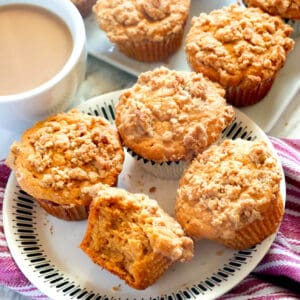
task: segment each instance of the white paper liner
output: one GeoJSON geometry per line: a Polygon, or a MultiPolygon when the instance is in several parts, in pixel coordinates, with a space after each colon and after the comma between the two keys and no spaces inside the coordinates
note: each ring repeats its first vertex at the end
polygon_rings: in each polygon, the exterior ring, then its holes
{"type": "Polygon", "coordinates": [[[128,149],[128,153],[133,157],[139,166],[140,167],[146,172],[157,178],[169,180],[176,180],[180,179],[189,162],[187,161],[168,162],[158,163],[145,159],[128,149]]]}

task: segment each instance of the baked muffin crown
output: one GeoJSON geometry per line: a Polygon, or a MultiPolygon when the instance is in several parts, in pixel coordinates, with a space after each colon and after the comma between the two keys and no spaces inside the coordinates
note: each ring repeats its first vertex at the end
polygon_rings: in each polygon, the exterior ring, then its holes
{"type": "Polygon", "coordinates": [[[280,16],[280,17],[289,19],[298,20],[300,19],[300,1],[298,0],[243,0],[247,5],[260,8],[266,12],[271,14],[280,16]]]}
{"type": "Polygon", "coordinates": [[[116,107],[116,125],[126,146],[144,158],[158,162],[166,161],[189,160],[217,139],[224,128],[231,123],[235,112],[232,107],[227,105],[223,96],[225,92],[221,86],[194,72],[175,71],[162,67],[140,75],[136,84],[121,95],[116,107]]]}
{"type": "Polygon", "coordinates": [[[242,7],[236,4],[213,11],[208,14],[202,13],[197,17],[193,18],[191,28],[186,38],[185,50],[189,61],[193,56],[193,66],[196,70],[199,63],[199,68],[212,79],[219,82],[224,86],[231,85],[235,86],[244,82],[245,85],[255,82],[259,83],[261,80],[265,80],[274,76],[284,64],[288,53],[293,49],[294,41],[288,37],[292,33],[292,28],[283,22],[280,17],[271,16],[258,8],[246,8],[242,7]],[[206,66],[201,69],[201,65],[206,66]]]}
{"type": "Polygon", "coordinates": [[[100,26],[107,34],[110,40],[115,43],[121,42],[132,39],[136,41],[147,39],[149,40],[158,41],[162,40],[166,35],[170,35],[182,30],[182,24],[185,22],[189,12],[189,0],[149,0],[151,1],[141,0],[136,1],[132,0],[128,1],[122,0],[102,0],[97,2],[93,9],[100,26]]]}
{"type": "Polygon", "coordinates": [[[20,142],[15,142],[11,147],[9,156],[6,162],[15,171],[18,182],[24,190],[35,198],[47,200],[63,204],[85,204],[88,200],[81,197],[80,188],[84,186],[101,182],[113,185],[116,183],[117,177],[121,171],[124,158],[124,152],[118,134],[109,124],[105,119],[98,117],[94,117],[81,113],[78,109],[74,109],[66,113],[61,113],[53,116],[43,121],[37,123],[31,128],[24,132],[20,142]]]}
{"type": "Polygon", "coordinates": [[[238,139],[236,140],[226,140],[220,145],[213,145],[193,161],[184,174],[180,181],[180,185],[177,194],[177,201],[176,206],[177,218],[188,234],[200,238],[206,237],[214,240],[223,239],[234,239],[236,232],[246,227],[257,220],[262,220],[262,215],[278,205],[282,206],[282,200],[280,194],[280,182],[282,178],[278,164],[265,142],[261,141],[250,142],[238,139]],[[203,222],[203,226],[199,224],[203,222]]]}

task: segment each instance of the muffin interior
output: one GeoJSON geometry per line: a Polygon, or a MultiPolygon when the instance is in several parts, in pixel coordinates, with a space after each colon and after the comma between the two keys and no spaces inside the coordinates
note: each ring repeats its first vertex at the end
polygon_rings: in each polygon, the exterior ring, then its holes
{"type": "Polygon", "coordinates": [[[189,238],[184,236],[184,232],[178,223],[161,209],[155,200],[149,199],[146,195],[140,194],[132,194],[121,189],[104,187],[100,184],[90,189],[92,194],[96,191],[96,197],[94,196],[93,201],[91,205],[87,231],[80,247],[84,251],[90,256],[93,261],[125,280],[129,285],[137,289],[144,289],[156,281],[173,262],[178,261],[185,261],[191,259],[193,254],[193,241],[189,238]],[[100,192],[97,191],[100,185],[100,192]]]}
{"type": "MultiPolygon", "coordinates": [[[[96,209],[95,213],[96,217],[91,234],[88,247],[95,252],[96,261],[108,268],[121,274],[127,282],[134,282],[139,281],[139,267],[151,260],[154,255],[153,250],[141,227],[137,222],[137,212],[135,211],[127,212],[121,210],[118,204],[115,204],[110,206],[102,206],[96,209]]],[[[150,270],[154,272],[159,270],[150,270]]]]}

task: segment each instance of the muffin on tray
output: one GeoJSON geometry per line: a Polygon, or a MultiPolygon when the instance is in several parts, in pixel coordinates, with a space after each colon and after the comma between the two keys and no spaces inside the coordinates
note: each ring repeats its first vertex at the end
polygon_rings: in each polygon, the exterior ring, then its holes
{"type": "Polygon", "coordinates": [[[276,15],[281,17],[285,22],[292,26],[294,30],[292,36],[294,37],[300,35],[300,1],[298,0],[242,0],[246,5],[250,7],[259,7],[264,11],[272,15],[276,15]]]}
{"type": "Polygon", "coordinates": [[[66,113],[57,114],[37,123],[23,133],[20,142],[14,142],[10,149],[6,164],[15,171],[16,178],[21,188],[35,199],[41,207],[51,214],[59,218],[69,220],[78,220],[87,218],[91,198],[86,196],[81,193],[82,188],[101,182],[112,186],[116,185],[118,176],[121,171],[124,158],[124,152],[118,134],[104,118],[90,116],[74,109],[66,113]]]}
{"type": "Polygon", "coordinates": [[[245,249],[263,241],[267,237],[276,231],[281,221],[284,212],[283,203],[280,191],[281,173],[275,158],[264,141],[250,141],[238,139],[236,140],[226,140],[221,144],[212,146],[193,160],[181,179],[177,193],[176,204],[176,216],[178,221],[182,226],[187,234],[197,239],[205,238],[216,241],[228,247],[238,249],[245,249]]]}
{"type": "Polygon", "coordinates": [[[181,175],[184,164],[178,162],[188,162],[199,153],[217,140],[223,129],[233,122],[234,110],[231,106],[226,104],[224,97],[224,89],[218,84],[211,81],[199,73],[170,70],[164,67],[160,68],[140,74],[136,84],[121,95],[116,107],[116,125],[125,146],[138,155],[138,161],[144,169],[158,177],[178,179],[181,175]]]}
{"type": "Polygon", "coordinates": [[[202,12],[199,17],[194,17],[192,21],[192,25],[187,35],[185,43],[185,51],[189,62],[191,66],[195,71],[204,73],[210,79],[220,83],[226,90],[226,98],[229,103],[239,107],[253,104],[263,99],[270,89],[280,69],[284,66],[287,55],[293,48],[295,42],[288,36],[292,33],[292,28],[283,22],[281,18],[264,13],[260,8],[245,8],[237,4],[233,4],[228,7],[213,11],[208,14],[202,12]]]}
{"type": "Polygon", "coordinates": [[[95,4],[97,0],[71,0],[71,1],[77,8],[82,16],[82,17],[86,17],[89,13],[91,13],[93,5],[95,4]]]}
{"type": "Polygon", "coordinates": [[[93,10],[100,28],[104,31],[111,42],[116,44],[121,52],[130,57],[140,61],[151,62],[164,60],[176,51],[181,45],[184,29],[189,12],[190,0],[143,0],[137,1],[129,0],[98,0],[93,10]]]}
{"type": "MultiPolygon", "coordinates": [[[[176,220],[170,216],[161,209],[156,201],[143,194],[133,194],[121,189],[109,187],[101,184],[98,184],[90,189],[93,198],[88,219],[88,226],[84,237],[80,246],[83,251],[97,264],[125,280],[128,285],[136,289],[144,289],[153,284],[173,263],[178,261],[183,262],[192,259],[193,255],[193,241],[188,237],[186,237],[183,230],[176,220]]],[[[89,189],[85,190],[89,193],[89,189]]]]}

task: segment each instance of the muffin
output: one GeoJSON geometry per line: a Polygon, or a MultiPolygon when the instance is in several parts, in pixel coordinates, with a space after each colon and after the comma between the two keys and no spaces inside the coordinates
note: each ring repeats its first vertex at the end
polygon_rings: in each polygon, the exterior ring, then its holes
{"type": "Polygon", "coordinates": [[[88,226],[80,247],[95,263],[118,276],[122,279],[130,286],[136,289],[144,289],[153,284],[174,263],[178,261],[183,262],[192,259],[193,255],[193,242],[191,238],[186,237],[181,227],[174,218],[170,216],[161,209],[156,201],[143,194],[133,194],[121,189],[109,187],[101,184],[99,184],[89,189],[85,189],[87,193],[92,194],[93,198],[90,208],[90,213],[88,219],[88,226]]]}
{"type": "Polygon", "coordinates": [[[97,0],[71,0],[72,2],[77,8],[82,16],[82,17],[86,17],[87,15],[91,13],[93,5],[95,4],[97,0]]]}
{"type": "Polygon", "coordinates": [[[272,15],[276,15],[281,17],[285,22],[292,26],[294,30],[293,32],[293,36],[296,36],[300,34],[300,1],[298,0],[243,0],[243,1],[246,5],[250,7],[259,7],[264,11],[272,15]]]}
{"type": "Polygon", "coordinates": [[[180,177],[181,173],[176,172],[177,165],[182,170],[178,162],[188,162],[199,153],[217,140],[223,129],[232,122],[234,115],[234,110],[231,106],[226,104],[224,89],[219,85],[211,81],[199,73],[170,70],[164,67],[140,74],[135,85],[120,95],[120,100],[116,106],[116,125],[125,146],[144,159],[140,161],[142,167],[156,176],[163,178],[167,175],[172,175],[170,163],[173,162],[174,179],[180,177]]]}
{"type": "Polygon", "coordinates": [[[98,0],[93,10],[100,28],[104,31],[111,42],[117,45],[120,51],[126,55],[137,60],[147,62],[152,62],[164,60],[176,51],[181,45],[184,29],[189,12],[190,0],[141,0],[137,1],[129,0],[98,0]]]}
{"type": "Polygon", "coordinates": [[[264,13],[258,8],[248,8],[242,7],[237,4],[233,4],[228,7],[213,11],[209,14],[201,13],[199,17],[193,18],[191,28],[186,37],[185,50],[188,62],[195,71],[204,73],[208,78],[221,84],[226,90],[226,98],[228,102],[235,106],[240,107],[254,104],[262,100],[269,91],[279,71],[284,65],[288,54],[293,48],[294,42],[289,36],[292,31],[291,27],[283,22],[281,18],[264,13]]]}
{"type": "Polygon", "coordinates": [[[228,247],[236,249],[245,249],[263,241],[267,237],[276,231],[281,221],[283,214],[283,202],[280,191],[281,173],[275,158],[264,141],[250,141],[238,139],[236,140],[226,140],[219,145],[213,145],[194,160],[185,172],[180,181],[176,199],[176,216],[178,221],[184,229],[186,234],[196,239],[204,238],[218,242],[228,247]]]}
{"type": "Polygon", "coordinates": [[[17,181],[23,190],[37,200],[38,204],[49,213],[59,218],[67,220],[79,220],[87,218],[91,198],[83,195],[81,191],[83,187],[87,187],[100,182],[111,186],[116,185],[118,176],[121,171],[124,158],[124,153],[119,136],[115,129],[111,128],[109,123],[104,118],[89,116],[75,109],[65,113],[59,113],[35,124],[34,126],[23,133],[20,142],[14,142],[10,149],[6,164],[15,171],[17,181]]]}

